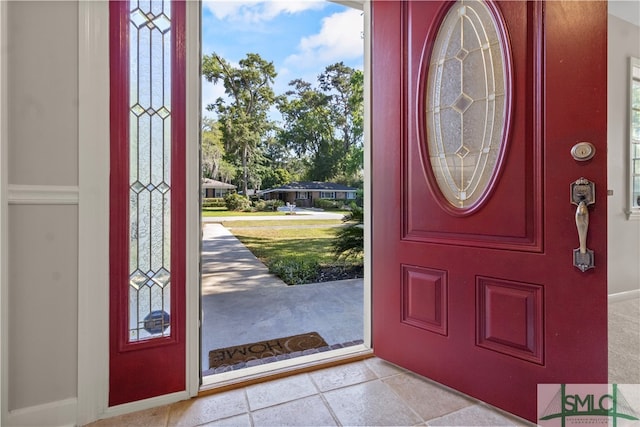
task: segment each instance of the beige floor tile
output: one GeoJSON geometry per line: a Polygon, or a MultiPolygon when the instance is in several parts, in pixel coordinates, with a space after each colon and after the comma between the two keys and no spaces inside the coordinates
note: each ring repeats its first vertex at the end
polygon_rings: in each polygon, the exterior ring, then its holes
{"type": "Polygon", "coordinates": [[[368,359],[366,359],[365,362],[368,367],[373,371],[374,371],[379,378],[384,378],[389,376],[396,375],[401,373],[406,372],[406,370],[376,357],[368,359]]]}
{"type": "Polygon", "coordinates": [[[609,349],[609,367],[608,371],[609,375],[609,383],[616,384],[640,384],[640,356],[636,356],[626,353],[622,353],[609,349]]]}
{"type": "Polygon", "coordinates": [[[632,333],[640,335],[640,315],[636,316],[625,313],[610,312],[608,316],[608,328],[610,335],[611,333],[615,334],[620,333],[625,334],[632,333]]]}
{"type": "Polygon", "coordinates": [[[319,392],[307,374],[302,374],[290,377],[263,383],[251,386],[246,389],[249,405],[252,411],[313,395],[319,392]]]}
{"type": "Polygon", "coordinates": [[[389,386],[417,413],[424,419],[427,420],[443,416],[458,410],[472,405],[476,402],[438,385],[413,374],[405,373],[382,380],[389,386]]]}
{"type": "Polygon", "coordinates": [[[175,403],[171,406],[169,416],[169,426],[193,426],[242,414],[248,412],[248,408],[245,395],[243,390],[234,390],[226,392],[175,403]]]}
{"type": "Polygon", "coordinates": [[[609,304],[609,311],[612,311],[629,315],[634,316],[640,315],[640,298],[631,298],[629,299],[609,304]]]}
{"type": "Polygon", "coordinates": [[[427,421],[427,426],[489,426],[493,427],[514,426],[535,426],[527,421],[514,419],[505,416],[501,413],[486,406],[481,404],[477,404],[462,409],[442,417],[427,421]]]}
{"type": "Polygon", "coordinates": [[[213,421],[209,423],[203,424],[200,426],[213,427],[252,427],[251,416],[247,413],[245,414],[239,415],[232,417],[227,418],[220,420],[213,421]]]}
{"type": "Polygon", "coordinates": [[[319,395],[312,396],[259,410],[252,413],[254,427],[271,426],[333,426],[337,425],[331,413],[319,395]]]}
{"type": "Polygon", "coordinates": [[[419,424],[424,421],[404,403],[392,389],[381,381],[377,380],[330,391],[323,394],[334,414],[342,425],[355,426],[390,426],[394,425],[407,426],[419,424]]]}
{"type": "Polygon", "coordinates": [[[356,362],[325,369],[310,373],[311,378],[321,392],[372,380],[377,379],[376,374],[371,370],[367,366],[364,362],[356,362]]]}
{"type": "Polygon", "coordinates": [[[167,423],[169,412],[169,406],[163,406],[114,417],[97,421],[87,425],[86,427],[163,427],[167,425],[167,423]]]}
{"type": "Polygon", "coordinates": [[[625,324],[622,323],[619,330],[616,332],[610,331],[608,339],[608,347],[610,351],[614,351],[618,353],[623,353],[628,354],[634,357],[640,357],[640,334],[638,334],[634,331],[630,329],[623,329],[625,324]]]}

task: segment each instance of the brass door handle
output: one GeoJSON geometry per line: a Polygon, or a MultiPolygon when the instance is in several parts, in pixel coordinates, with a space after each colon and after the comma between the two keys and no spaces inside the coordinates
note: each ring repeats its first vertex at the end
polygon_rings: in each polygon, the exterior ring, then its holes
{"type": "Polygon", "coordinates": [[[589,212],[586,203],[583,201],[578,204],[575,216],[575,220],[579,238],[579,248],[580,254],[586,254],[587,252],[586,242],[587,238],[589,222],[589,212]]]}
{"type": "Polygon", "coordinates": [[[575,221],[578,233],[579,243],[579,247],[573,250],[573,265],[583,272],[595,267],[594,258],[594,252],[587,248],[587,241],[589,222],[589,213],[588,206],[595,203],[595,184],[584,178],[581,178],[571,184],[571,202],[577,206],[575,217],[575,221]]]}

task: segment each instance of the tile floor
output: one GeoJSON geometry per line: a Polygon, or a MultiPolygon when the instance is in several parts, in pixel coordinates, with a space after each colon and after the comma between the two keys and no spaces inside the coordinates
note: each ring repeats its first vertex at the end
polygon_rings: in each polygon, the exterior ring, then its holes
{"type": "Polygon", "coordinates": [[[640,298],[636,298],[609,304],[608,326],[609,382],[621,384],[627,383],[632,384],[640,384],[640,298]]]}
{"type": "MultiPolygon", "coordinates": [[[[533,426],[529,422],[511,416],[488,405],[465,396],[376,358],[294,376],[200,398],[95,422],[90,427],[131,426],[286,426],[327,426],[336,425],[365,426],[410,425],[435,426],[533,426]]],[[[640,383],[640,298],[610,304],[610,335],[609,342],[610,364],[610,382],[625,383],[640,383]]]]}
{"type": "Polygon", "coordinates": [[[415,425],[454,426],[460,425],[507,426],[532,425],[525,421],[511,417],[487,405],[444,388],[430,381],[375,358],[294,376],[166,406],[103,420],[90,424],[91,427],[140,426],[331,426],[339,425],[360,426],[411,426],[415,425]]]}

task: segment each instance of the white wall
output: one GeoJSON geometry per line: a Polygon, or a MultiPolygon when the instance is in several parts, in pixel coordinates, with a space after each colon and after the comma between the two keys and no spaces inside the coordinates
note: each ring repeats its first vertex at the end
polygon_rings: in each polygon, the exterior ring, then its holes
{"type": "Polygon", "coordinates": [[[625,211],[627,207],[629,143],[628,97],[629,83],[629,56],[640,57],[640,27],[609,14],[608,68],[608,188],[615,193],[608,198],[608,263],[609,295],[613,294],[640,290],[640,220],[628,220],[625,211]]]}
{"type": "Polygon", "coordinates": [[[14,411],[72,399],[77,397],[77,352],[78,226],[77,207],[72,199],[78,183],[78,5],[74,2],[22,2],[12,1],[7,4],[7,44],[3,54],[7,75],[7,127],[9,208],[8,213],[8,249],[8,411],[14,411]]]}

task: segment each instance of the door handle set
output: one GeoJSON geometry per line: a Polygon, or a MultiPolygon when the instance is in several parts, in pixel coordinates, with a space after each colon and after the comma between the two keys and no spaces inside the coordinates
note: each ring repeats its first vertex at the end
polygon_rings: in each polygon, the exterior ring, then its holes
{"type": "Polygon", "coordinates": [[[571,203],[577,206],[575,218],[579,241],[579,247],[573,250],[573,265],[583,272],[595,267],[593,250],[587,248],[587,239],[589,223],[589,206],[595,203],[595,184],[587,179],[582,177],[571,184],[571,203]]]}

